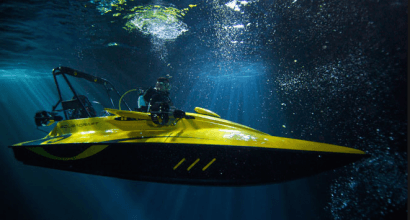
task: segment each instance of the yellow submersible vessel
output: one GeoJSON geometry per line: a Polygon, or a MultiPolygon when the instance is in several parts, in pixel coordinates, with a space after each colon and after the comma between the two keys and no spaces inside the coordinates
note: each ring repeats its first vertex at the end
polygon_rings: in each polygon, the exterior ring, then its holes
{"type": "Polygon", "coordinates": [[[109,81],[66,67],[59,67],[52,70],[60,99],[50,112],[44,111],[37,112],[35,119],[37,126],[48,126],[55,124],[54,128],[45,138],[16,144],[10,147],[14,152],[15,158],[25,164],[55,169],[134,180],[200,185],[237,186],[276,183],[306,177],[349,164],[367,156],[363,151],[346,147],[308,141],[272,136],[246,126],[222,119],[214,112],[201,108],[195,108],[196,113],[189,113],[165,105],[157,112],[144,112],[132,111],[124,101],[129,110],[114,109],[114,103],[110,93],[120,97],[120,107],[122,97],[109,81]],[[98,84],[106,90],[113,107],[104,109],[104,114],[98,115],[93,107],[96,103],[90,102],[86,96],[78,94],[70,82],[69,77],[98,84]],[[62,89],[57,79],[62,77],[73,94],[72,99],[64,100],[62,94],[62,89]]]}

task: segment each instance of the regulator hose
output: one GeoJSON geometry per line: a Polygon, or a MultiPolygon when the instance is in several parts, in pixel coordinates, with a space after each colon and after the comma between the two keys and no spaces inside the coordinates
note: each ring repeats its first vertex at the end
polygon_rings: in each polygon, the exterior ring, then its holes
{"type": "Polygon", "coordinates": [[[119,100],[119,110],[121,110],[121,102],[124,96],[128,93],[134,91],[139,91],[136,89],[133,89],[129,90],[123,94],[119,100]]]}

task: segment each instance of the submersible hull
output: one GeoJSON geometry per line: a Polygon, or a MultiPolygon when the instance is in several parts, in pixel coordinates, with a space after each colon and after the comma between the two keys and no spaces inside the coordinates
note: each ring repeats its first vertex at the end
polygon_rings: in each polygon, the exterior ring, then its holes
{"type": "Polygon", "coordinates": [[[272,136],[248,127],[212,116],[201,114],[185,113],[193,119],[180,118],[177,123],[167,126],[163,126],[153,123],[148,113],[108,109],[114,116],[99,117],[60,121],[48,136],[40,140],[25,142],[11,146],[14,152],[16,159],[26,164],[50,168],[133,180],[200,185],[237,186],[277,183],[302,178],[347,165],[367,156],[364,152],[356,149],[321,143],[272,136]]]}

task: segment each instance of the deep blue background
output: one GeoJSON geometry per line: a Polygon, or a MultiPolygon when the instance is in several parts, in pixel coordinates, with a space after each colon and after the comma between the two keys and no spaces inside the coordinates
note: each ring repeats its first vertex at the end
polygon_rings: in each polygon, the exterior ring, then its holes
{"type": "MultiPolygon", "coordinates": [[[[224,6],[228,1],[185,1],[161,1],[129,1],[128,5],[160,4],[182,9],[193,3],[198,6],[189,10],[183,20],[190,30],[175,40],[163,43],[159,50],[155,50],[155,40],[136,31],[129,33],[123,29],[125,21],[120,17],[112,17],[113,13],[101,14],[96,7],[100,4],[87,1],[8,1],[0,3],[0,123],[1,134],[0,165],[1,219],[388,219],[393,216],[403,220],[407,213],[407,13],[407,1],[261,1],[255,1],[241,7],[242,15],[224,6]],[[36,111],[50,108],[58,99],[51,73],[52,68],[63,65],[111,80],[121,92],[141,86],[152,86],[158,76],[173,75],[171,96],[176,106],[190,112],[197,106],[208,108],[225,118],[254,128],[273,135],[329,143],[361,149],[372,155],[370,159],[334,171],[287,183],[249,187],[202,187],[130,181],[26,166],[15,160],[12,152],[7,146],[24,141],[41,138],[46,135],[34,127],[33,116],[36,111]],[[224,27],[240,24],[251,24],[236,32],[224,27]],[[114,41],[119,46],[107,46],[114,41]]],[[[126,99],[130,103],[136,103],[136,98],[129,94],[126,99]]]]}

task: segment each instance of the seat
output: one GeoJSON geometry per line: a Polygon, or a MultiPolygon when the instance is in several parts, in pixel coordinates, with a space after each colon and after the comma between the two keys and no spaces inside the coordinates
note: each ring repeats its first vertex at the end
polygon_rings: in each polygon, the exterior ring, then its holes
{"type": "Polygon", "coordinates": [[[76,99],[74,96],[72,100],[64,101],[62,101],[62,106],[63,110],[67,112],[67,117],[70,119],[87,118],[91,117],[95,117],[97,116],[96,112],[91,103],[86,96],[82,95],[80,95],[76,96],[80,99],[76,99]]]}

